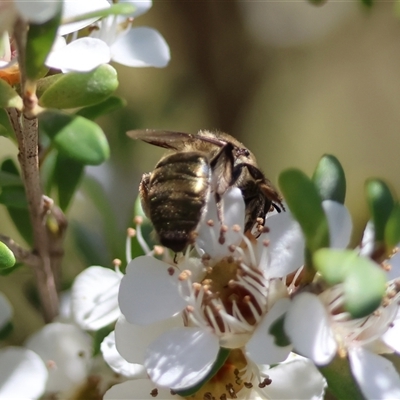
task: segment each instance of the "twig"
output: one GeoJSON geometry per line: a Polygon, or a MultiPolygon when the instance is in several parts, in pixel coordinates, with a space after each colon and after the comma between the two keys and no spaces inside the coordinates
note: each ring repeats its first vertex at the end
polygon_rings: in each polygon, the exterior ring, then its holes
{"type": "Polygon", "coordinates": [[[40,268],[41,261],[39,257],[30,251],[23,248],[19,245],[12,239],[4,235],[0,234],[0,241],[7,245],[13,253],[17,260],[17,261],[25,264],[31,267],[36,268],[40,268]]]}

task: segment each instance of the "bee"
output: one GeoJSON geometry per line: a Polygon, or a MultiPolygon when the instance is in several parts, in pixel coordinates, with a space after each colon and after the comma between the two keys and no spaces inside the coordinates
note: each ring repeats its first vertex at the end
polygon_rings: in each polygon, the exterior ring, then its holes
{"type": "MultiPolygon", "coordinates": [[[[244,231],[251,231],[266,215],[273,207],[279,212],[283,209],[282,198],[258,167],[254,155],[240,142],[226,133],[201,130],[197,134],[147,129],[128,131],[127,136],[170,150],[156,165],[154,171],[143,174],[139,187],[139,192],[143,210],[151,220],[161,244],[176,253],[184,250],[187,245],[194,243],[196,236],[196,230],[206,209],[206,205],[211,195],[215,196],[219,219],[222,225],[223,214],[221,198],[228,188],[236,187],[241,190],[245,204],[246,213],[244,231]]],[[[224,236],[221,228],[220,243],[224,243],[224,236]]]]}

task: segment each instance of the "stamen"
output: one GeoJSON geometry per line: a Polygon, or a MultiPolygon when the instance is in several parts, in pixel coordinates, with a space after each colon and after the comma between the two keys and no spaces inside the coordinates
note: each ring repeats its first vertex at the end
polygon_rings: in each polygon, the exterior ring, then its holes
{"type": "Polygon", "coordinates": [[[137,239],[145,255],[149,255],[152,253],[149,247],[143,237],[141,229],[141,225],[143,224],[143,218],[139,216],[137,216],[134,219],[135,224],[136,222],[136,229],[137,239]]]}
{"type": "Polygon", "coordinates": [[[254,266],[258,265],[257,264],[255,256],[253,249],[253,246],[249,239],[243,234],[241,235],[243,240],[246,244],[249,252],[251,265],[254,266]]]}
{"type": "Polygon", "coordinates": [[[131,239],[136,236],[136,230],[132,228],[128,228],[127,231],[126,242],[126,246],[125,250],[126,254],[126,258],[127,264],[132,260],[132,252],[131,239]]]}

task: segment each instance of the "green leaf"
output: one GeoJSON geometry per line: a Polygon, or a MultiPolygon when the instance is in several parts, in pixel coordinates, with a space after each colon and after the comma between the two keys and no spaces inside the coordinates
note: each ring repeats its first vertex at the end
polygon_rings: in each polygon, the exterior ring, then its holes
{"type": "Polygon", "coordinates": [[[117,71],[108,64],[104,64],[89,72],[85,73],[72,72],[64,74],[45,90],[39,100],[39,104],[43,107],[63,109],[82,107],[99,103],[103,101],[113,93],[118,86],[117,71]]]}
{"type": "Polygon", "coordinates": [[[342,283],[344,292],[344,308],[350,313],[353,318],[360,318],[370,314],[379,307],[386,290],[386,274],[378,265],[370,259],[365,257],[359,256],[356,251],[350,250],[321,249],[314,253],[313,260],[315,267],[319,271],[326,282],[331,285],[342,283]]]}
{"type": "Polygon", "coordinates": [[[374,1],[372,0],[361,0],[361,3],[368,8],[371,8],[373,5],[374,1]]]}
{"type": "Polygon", "coordinates": [[[0,109],[0,136],[3,136],[8,138],[14,141],[15,142],[16,141],[13,129],[10,123],[7,112],[6,113],[5,109],[0,109]]]}
{"type": "Polygon", "coordinates": [[[66,158],[60,154],[58,154],[53,175],[53,182],[57,190],[58,194],[58,201],[61,208],[64,212],[66,210],[81,180],[84,170],[84,165],[70,158],[66,158]]]}
{"type": "Polygon", "coordinates": [[[16,108],[21,111],[23,107],[23,101],[22,99],[14,89],[5,81],[1,79],[0,80],[0,107],[3,108],[11,107],[16,108]]]}
{"type": "Polygon", "coordinates": [[[0,341],[4,340],[11,334],[14,329],[13,323],[10,321],[4,326],[0,330],[0,341]]]}
{"type": "Polygon", "coordinates": [[[399,244],[400,240],[400,203],[396,202],[393,208],[385,227],[384,237],[385,243],[389,253],[393,248],[399,244]]]}
{"type": "Polygon", "coordinates": [[[98,165],[105,161],[109,156],[109,146],[106,138],[101,128],[93,122],[79,116],[70,115],[55,111],[46,111],[39,116],[40,127],[51,139],[54,147],[58,149],[59,153],[68,158],[70,158],[85,165],[98,165]]]}
{"type": "Polygon", "coordinates": [[[319,367],[319,370],[328,382],[328,390],[339,400],[363,400],[364,398],[352,376],[349,364],[348,359],[336,356],[330,364],[323,367],[319,367]]]}
{"type": "Polygon", "coordinates": [[[0,187],[11,186],[23,186],[23,182],[19,176],[12,173],[7,172],[3,171],[0,171],[0,187]]]}
{"type": "Polygon", "coordinates": [[[319,194],[323,200],[333,200],[342,204],[344,204],[346,192],[346,182],[344,170],[337,158],[332,155],[326,154],[321,158],[313,175],[312,179],[317,188],[319,194]]]}
{"type": "Polygon", "coordinates": [[[103,18],[112,15],[130,15],[135,11],[135,7],[130,4],[124,3],[117,3],[119,4],[114,4],[107,8],[100,10],[98,10],[67,19],[63,20],[62,23],[65,24],[82,21],[89,19],[96,18],[103,18]]]}
{"type": "Polygon", "coordinates": [[[13,267],[16,261],[15,257],[13,253],[7,246],[7,245],[0,241],[0,269],[7,269],[13,267]]]}
{"type": "Polygon", "coordinates": [[[358,254],[354,251],[350,250],[338,250],[323,248],[325,249],[320,249],[313,254],[313,262],[315,267],[329,285],[334,285],[343,282],[346,278],[347,275],[358,258],[358,254]]]}
{"type": "Polygon", "coordinates": [[[357,257],[356,261],[353,264],[351,272],[347,275],[343,284],[345,304],[344,305],[345,309],[350,313],[353,318],[361,318],[370,314],[379,307],[385,294],[386,286],[386,274],[380,267],[371,260],[363,257],[357,257]]]}
{"type": "Polygon", "coordinates": [[[200,390],[202,386],[210,380],[221,368],[225,363],[228,358],[230,351],[230,349],[223,348],[221,347],[217,356],[215,363],[210,371],[202,381],[188,389],[184,390],[176,391],[177,394],[182,397],[187,397],[191,396],[200,390]]]}
{"type": "Polygon", "coordinates": [[[313,253],[320,248],[329,246],[329,237],[328,222],[321,204],[322,200],[314,184],[304,173],[297,169],[289,169],[281,173],[279,180],[279,185],[283,194],[284,198],[288,205],[294,217],[299,223],[305,236],[308,250],[313,253]]]}
{"type": "Polygon", "coordinates": [[[282,316],[275,320],[273,324],[271,325],[268,333],[274,336],[274,342],[277,346],[281,347],[285,347],[291,344],[290,340],[286,334],[284,329],[284,325],[285,315],[282,315],[282,316]]]}
{"type": "Polygon", "coordinates": [[[375,242],[384,242],[384,237],[385,227],[394,206],[394,201],[389,187],[380,179],[370,179],[366,181],[365,187],[367,200],[374,225],[375,231],[375,242]]]}
{"type": "MultiPolygon", "coordinates": [[[[33,241],[33,232],[29,213],[27,208],[16,208],[11,205],[7,207],[9,215],[17,229],[21,235],[28,244],[32,245],[33,241]]],[[[14,175],[19,178],[19,173],[16,165],[12,159],[7,159],[2,162],[0,169],[2,172],[6,172],[14,175]]],[[[6,187],[2,189],[2,192],[18,188],[20,191],[24,187],[6,187]]],[[[24,200],[21,200],[22,194],[19,192],[20,201],[24,202],[24,200]]],[[[12,195],[5,195],[6,198],[12,197],[12,195]]],[[[25,198],[25,203],[26,203],[25,193],[23,193],[23,197],[25,198]]]]}
{"type": "Polygon", "coordinates": [[[29,27],[27,38],[25,58],[26,66],[26,73],[29,80],[36,80],[43,76],[44,63],[53,45],[61,19],[62,5],[62,1],[58,1],[59,5],[59,11],[52,19],[42,24],[37,24],[31,23],[29,27]]]}
{"type": "Polygon", "coordinates": [[[124,107],[126,106],[126,100],[120,97],[116,96],[110,96],[105,100],[97,104],[92,106],[86,107],[78,111],[76,114],[91,120],[95,120],[96,118],[124,107]]]}
{"type": "Polygon", "coordinates": [[[2,188],[0,195],[0,203],[4,205],[8,208],[21,209],[28,210],[28,205],[26,197],[24,188],[21,186],[7,186],[2,188]]]}
{"type": "Polygon", "coordinates": [[[44,77],[38,80],[37,83],[36,93],[38,98],[40,99],[44,92],[56,82],[61,78],[62,78],[64,74],[60,73],[44,77]]]}

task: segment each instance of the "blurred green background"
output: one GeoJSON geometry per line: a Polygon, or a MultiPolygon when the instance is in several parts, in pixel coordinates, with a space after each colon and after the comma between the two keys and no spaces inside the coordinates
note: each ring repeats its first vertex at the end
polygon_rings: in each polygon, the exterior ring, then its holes
{"type": "MultiPolygon", "coordinates": [[[[127,100],[127,108],[103,118],[100,122],[110,141],[112,158],[103,166],[87,168],[87,175],[69,211],[70,223],[64,267],[67,284],[85,266],[96,264],[111,266],[111,259],[118,257],[124,260],[125,232],[132,220],[134,203],[141,174],[150,171],[163,153],[162,149],[127,139],[126,130],[138,128],[155,128],[195,133],[200,129],[216,129],[225,131],[236,137],[254,152],[263,171],[276,184],[280,172],[289,167],[297,167],[311,175],[320,157],[325,153],[334,154],[344,166],[348,185],[347,204],[352,214],[355,227],[353,241],[358,243],[368,216],[364,193],[364,182],[367,177],[382,177],[400,194],[398,174],[400,170],[399,142],[400,115],[397,109],[400,103],[400,20],[396,12],[397,3],[376,1],[370,10],[356,2],[328,2],[318,7],[305,1],[237,2],[154,1],[152,9],[134,22],[135,26],[148,25],[159,30],[171,48],[171,62],[166,69],[135,69],[116,65],[120,83],[118,94],[127,100]]],[[[16,306],[16,328],[13,341],[17,342],[41,324],[40,316],[22,293],[30,286],[31,274],[25,267],[10,277],[0,277],[0,287],[16,306]]],[[[13,228],[5,211],[0,208],[1,231],[23,243],[13,228]]],[[[0,138],[0,156],[16,155],[17,151],[4,138],[0,138]]]]}

